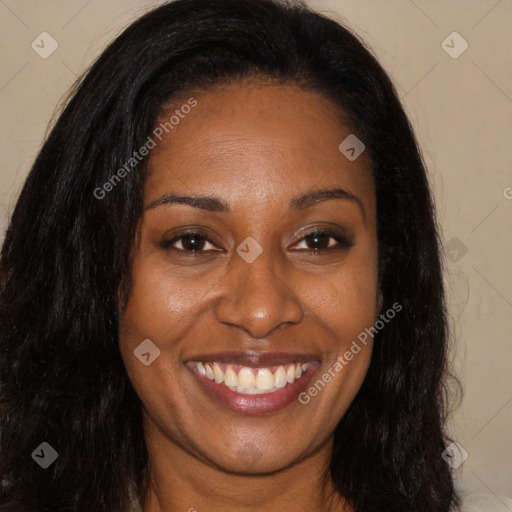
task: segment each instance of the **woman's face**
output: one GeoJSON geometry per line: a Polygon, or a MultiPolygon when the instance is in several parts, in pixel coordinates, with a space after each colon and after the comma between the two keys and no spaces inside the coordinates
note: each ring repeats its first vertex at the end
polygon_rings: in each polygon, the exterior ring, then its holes
{"type": "Polygon", "coordinates": [[[379,311],[377,268],[376,203],[367,153],[351,161],[337,148],[352,132],[340,122],[341,111],[324,96],[289,85],[272,85],[246,81],[242,84],[223,86],[193,95],[197,105],[182,109],[189,97],[162,115],[163,123],[179,109],[179,122],[174,123],[150,151],[140,242],[135,251],[132,294],[120,323],[120,345],[127,372],[143,404],[146,435],[151,444],[178,464],[190,457],[213,466],[237,472],[274,472],[309,457],[329,457],[333,431],[361,386],[370,361],[371,337],[356,350],[353,343],[366,328],[373,326],[379,311]]]}

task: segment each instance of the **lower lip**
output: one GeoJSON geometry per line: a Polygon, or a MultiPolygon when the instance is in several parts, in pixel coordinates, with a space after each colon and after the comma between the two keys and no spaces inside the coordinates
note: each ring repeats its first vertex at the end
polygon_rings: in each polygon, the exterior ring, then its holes
{"type": "Polygon", "coordinates": [[[253,395],[243,394],[233,391],[223,384],[218,384],[214,381],[209,379],[198,372],[195,366],[190,365],[189,368],[192,372],[204,390],[213,398],[236,413],[255,415],[276,412],[285,408],[298,399],[299,394],[306,388],[313,374],[320,366],[319,362],[313,361],[305,373],[292,384],[288,384],[283,388],[277,391],[270,393],[253,395]]]}

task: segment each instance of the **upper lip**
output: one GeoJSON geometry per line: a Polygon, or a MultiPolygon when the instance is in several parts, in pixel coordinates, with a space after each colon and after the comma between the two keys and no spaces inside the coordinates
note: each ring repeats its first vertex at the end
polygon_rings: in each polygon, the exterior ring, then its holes
{"type": "Polygon", "coordinates": [[[304,353],[270,352],[246,351],[240,352],[231,351],[227,352],[222,352],[206,354],[202,354],[188,358],[188,361],[213,362],[232,364],[250,367],[265,367],[276,366],[290,363],[299,362],[320,361],[320,358],[316,355],[304,353]]]}

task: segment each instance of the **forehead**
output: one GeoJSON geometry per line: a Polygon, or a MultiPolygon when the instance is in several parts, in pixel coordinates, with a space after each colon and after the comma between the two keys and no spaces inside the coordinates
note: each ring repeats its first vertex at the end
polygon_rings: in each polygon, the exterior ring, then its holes
{"type": "Polygon", "coordinates": [[[230,203],[273,200],[293,196],[307,189],[329,186],[340,186],[371,201],[373,197],[370,160],[364,152],[352,162],[338,149],[341,142],[353,134],[340,107],[319,93],[303,89],[296,85],[278,85],[252,81],[214,87],[210,90],[192,93],[183,100],[176,100],[162,112],[159,122],[164,123],[174,115],[179,114],[179,120],[162,138],[150,154],[149,170],[145,188],[145,204],[156,199],[157,194],[170,192],[208,194],[226,197],[230,203]],[[193,109],[179,110],[191,96],[197,103],[193,109]]]}

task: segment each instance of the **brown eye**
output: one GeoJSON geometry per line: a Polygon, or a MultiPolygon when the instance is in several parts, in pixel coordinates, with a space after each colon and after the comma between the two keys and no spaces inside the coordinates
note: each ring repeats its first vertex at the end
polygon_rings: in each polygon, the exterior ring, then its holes
{"type": "Polygon", "coordinates": [[[353,244],[347,240],[344,236],[339,233],[327,230],[314,230],[302,239],[300,243],[305,243],[306,245],[305,249],[313,252],[348,248],[352,246],[353,244]]]}
{"type": "Polygon", "coordinates": [[[208,237],[199,232],[185,232],[169,240],[162,242],[161,246],[165,249],[173,249],[178,251],[191,252],[206,252],[206,250],[211,250],[211,248],[204,249],[209,243],[212,247],[215,247],[208,237]]]}

